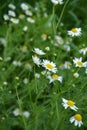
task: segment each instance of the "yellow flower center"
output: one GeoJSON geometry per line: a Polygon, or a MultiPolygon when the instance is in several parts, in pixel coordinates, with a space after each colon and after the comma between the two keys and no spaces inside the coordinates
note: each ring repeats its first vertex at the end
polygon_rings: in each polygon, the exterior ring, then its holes
{"type": "Polygon", "coordinates": [[[82,121],[82,116],[79,114],[77,114],[73,117],[78,121],[82,121]]]}
{"type": "Polygon", "coordinates": [[[23,47],[24,50],[27,50],[28,48],[25,44],[23,47]]]}
{"type": "Polygon", "coordinates": [[[75,103],[73,101],[69,100],[68,100],[67,104],[72,107],[72,105],[73,107],[75,103]]]}
{"type": "Polygon", "coordinates": [[[47,38],[47,34],[42,34],[43,39],[44,38],[47,38]]]}
{"type": "Polygon", "coordinates": [[[78,32],[79,31],[75,28],[74,27],[71,31],[74,33],[78,32]]]}
{"type": "Polygon", "coordinates": [[[55,74],[53,75],[52,76],[53,79],[58,79],[58,75],[55,74]]]}
{"type": "Polygon", "coordinates": [[[83,66],[83,63],[80,61],[79,62],[78,60],[77,65],[81,67],[83,66]]]}
{"type": "Polygon", "coordinates": [[[46,67],[49,69],[53,69],[53,66],[52,65],[48,63],[47,65],[46,63],[46,67]]]}

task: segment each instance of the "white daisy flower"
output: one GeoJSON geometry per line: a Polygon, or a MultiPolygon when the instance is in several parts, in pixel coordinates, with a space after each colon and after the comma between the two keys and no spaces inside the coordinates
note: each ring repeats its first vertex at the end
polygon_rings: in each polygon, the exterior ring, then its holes
{"type": "Polygon", "coordinates": [[[48,35],[44,33],[44,34],[41,35],[42,40],[45,41],[46,41],[46,40],[48,36],[48,35]]]}
{"type": "Polygon", "coordinates": [[[63,38],[61,36],[57,36],[56,34],[55,39],[56,41],[54,45],[57,46],[62,45],[64,42],[63,38]]]}
{"type": "Polygon", "coordinates": [[[72,75],[76,78],[80,77],[79,76],[79,72],[78,74],[77,72],[72,75]]]}
{"type": "Polygon", "coordinates": [[[9,16],[16,17],[16,15],[14,11],[10,10],[9,9],[8,14],[9,16]]]}
{"type": "Polygon", "coordinates": [[[33,52],[39,55],[45,55],[45,53],[41,50],[38,48],[34,48],[33,52]]]}
{"type": "Polygon", "coordinates": [[[19,23],[19,19],[13,18],[11,18],[10,21],[15,24],[18,24],[19,23]]]}
{"type": "Polygon", "coordinates": [[[80,127],[81,127],[82,124],[83,126],[82,117],[80,114],[77,114],[75,115],[70,118],[70,122],[73,123],[74,121],[74,125],[80,127]]]}
{"type": "Polygon", "coordinates": [[[86,62],[83,63],[82,61],[82,57],[80,58],[76,58],[76,56],[74,60],[73,58],[73,61],[77,68],[78,67],[86,67],[86,62]]]}
{"type": "Polygon", "coordinates": [[[23,82],[24,84],[28,84],[28,78],[24,78],[23,82]]]}
{"type": "Polygon", "coordinates": [[[49,79],[49,83],[51,83],[57,80],[58,81],[61,83],[62,83],[62,78],[63,80],[62,76],[58,76],[57,74],[53,74],[52,76],[50,75],[46,77],[49,79]]]}
{"type": "Polygon", "coordinates": [[[10,8],[14,10],[16,9],[16,6],[11,3],[7,6],[10,8]]]}
{"type": "Polygon", "coordinates": [[[48,70],[54,73],[58,72],[57,71],[57,69],[55,63],[51,62],[48,60],[43,60],[42,64],[42,68],[43,67],[48,70]]]}
{"type": "Polygon", "coordinates": [[[31,114],[27,111],[25,111],[21,114],[25,117],[28,118],[30,115],[31,114]]]}
{"type": "Polygon", "coordinates": [[[33,18],[29,17],[28,16],[27,21],[31,23],[35,23],[35,20],[33,18]]]}
{"type": "Polygon", "coordinates": [[[58,4],[62,5],[60,4],[63,4],[63,0],[51,0],[52,3],[56,5],[58,4]]]}
{"type": "Polygon", "coordinates": [[[78,51],[84,55],[86,55],[87,51],[87,47],[85,48],[83,48],[78,51]]]}
{"type": "Polygon", "coordinates": [[[35,56],[32,56],[33,62],[39,67],[41,65],[41,61],[39,57],[35,56]]]}
{"type": "Polygon", "coordinates": [[[16,66],[20,66],[19,67],[23,64],[19,61],[13,61],[12,64],[16,66]]]}
{"type": "Polygon", "coordinates": [[[63,98],[62,99],[63,103],[62,104],[65,109],[67,109],[69,106],[72,110],[77,111],[78,108],[75,106],[75,102],[74,102],[71,100],[67,100],[63,98]]]}
{"type": "Polygon", "coordinates": [[[28,51],[28,47],[25,45],[24,44],[21,48],[21,50],[24,54],[25,53],[28,51]]]}
{"type": "Polygon", "coordinates": [[[25,13],[26,15],[31,16],[34,14],[29,10],[26,10],[25,13]]]}
{"type": "Polygon", "coordinates": [[[68,31],[68,35],[72,36],[72,37],[76,36],[80,36],[81,34],[81,28],[74,28],[68,31]]]}
{"type": "Polygon", "coordinates": [[[40,74],[39,73],[35,73],[35,78],[39,79],[40,78],[40,74]]]}
{"type": "Polygon", "coordinates": [[[4,20],[9,20],[9,16],[6,14],[3,15],[4,20]]]}
{"type": "Polygon", "coordinates": [[[18,116],[22,114],[22,113],[19,108],[16,108],[13,112],[14,116],[18,116]]]}
{"type": "Polygon", "coordinates": [[[19,6],[23,9],[21,10],[28,10],[29,7],[28,6],[26,3],[23,3],[19,6]]]}
{"type": "Polygon", "coordinates": [[[25,17],[25,15],[23,14],[19,14],[19,18],[22,19],[26,18],[25,17]]]}

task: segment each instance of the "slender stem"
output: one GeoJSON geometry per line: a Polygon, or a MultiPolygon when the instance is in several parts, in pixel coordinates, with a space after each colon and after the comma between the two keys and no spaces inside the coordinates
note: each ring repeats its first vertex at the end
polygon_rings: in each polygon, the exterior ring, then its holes
{"type": "Polygon", "coordinates": [[[56,31],[57,29],[58,28],[62,18],[66,7],[69,1],[70,0],[66,0],[66,1],[63,8],[59,18],[58,22],[56,26],[56,31]]]}
{"type": "MultiPolygon", "coordinates": [[[[15,87],[16,89],[16,94],[18,102],[19,107],[22,112],[22,107],[20,101],[20,99],[18,93],[17,86],[15,87]]],[[[22,115],[22,119],[24,124],[25,130],[27,130],[27,125],[24,117],[22,115]]]]}
{"type": "Polygon", "coordinates": [[[55,17],[55,5],[53,5],[53,14],[52,12],[53,18],[53,32],[54,38],[56,34],[56,30],[55,17]]]}

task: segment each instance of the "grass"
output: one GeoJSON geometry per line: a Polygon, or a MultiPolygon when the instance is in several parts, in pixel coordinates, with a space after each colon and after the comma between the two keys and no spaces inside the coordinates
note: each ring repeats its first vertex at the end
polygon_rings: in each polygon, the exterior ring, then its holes
{"type": "Polygon", "coordinates": [[[86,42],[87,38],[86,34],[87,30],[87,25],[86,27],[87,21],[86,14],[87,4],[85,0],[81,1],[82,0],[76,0],[72,1],[68,0],[64,0],[64,5],[59,5],[54,6],[51,1],[42,0],[42,1],[34,1],[26,2],[29,4],[29,8],[33,16],[29,16],[24,13],[24,11],[20,8],[20,4],[24,2],[23,0],[18,2],[12,1],[2,2],[2,5],[0,5],[1,14],[0,39],[0,100],[0,129],[7,130],[63,130],[67,129],[72,130],[87,130],[87,124],[87,89],[86,90],[87,83],[87,67],[76,67],[73,61],[75,57],[79,58],[83,57],[81,62],[86,63],[87,58],[86,54],[79,53],[80,49],[87,47],[86,42]],[[58,76],[62,76],[62,83],[59,81],[54,81],[53,83],[49,83],[48,76],[54,74],[46,70],[41,64],[39,67],[33,62],[32,56],[35,56],[34,48],[38,48],[44,51],[46,55],[37,55],[40,58],[41,62],[45,59],[51,61],[56,65],[57,71],[58,76]],[[19,19],[19,23],[16,24],[7,19],[7,21],[3,19],[4,14],[8,14],[7,13],[9,9],[8,4],[12,3],[18,8],[13,11],[17,14],[15,18],[19,19]],[[81,114],[82,118],[83,125],[81,127],[75,126],[74,127],[74,123],[70,123],[70,117],[78,113],[81,114]],[[62,104],[62,98],[74,101],[76,106],[78,107],[78,111],[74,111],[69,108],[65,109],[62,104]],[[67,31],[76,27],[82,29],[81,36],[75,37],[69,36],[67,31]],[[31,17],[35,22],[33,23],[26,20],[27,17],[31,17]],[[21,19],[19,17],[20,14],[24,14],[25,18],[21,19]],[[28,29],[24,31],[23,28],[27,25],[28,29]],[[59,36],[60,39],[56,40],[55,36],[59,36]]]}

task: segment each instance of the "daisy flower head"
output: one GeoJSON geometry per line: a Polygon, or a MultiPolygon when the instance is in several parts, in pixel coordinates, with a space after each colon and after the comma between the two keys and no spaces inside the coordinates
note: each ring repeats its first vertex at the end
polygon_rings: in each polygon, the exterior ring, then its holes
{"type": "Polygon", "coordinates": [[[19,23],[19,19],[13,18],[11,18],[10,21],[15,24],[18,24],[19,23]]]}
{"type": "Polygon", "coordinates": [[[33,62],[39,67],[41,65],[41,61],[39,57],[35,56],[32,56],[33,62]]]}
{"type": "Polygon", "coordinates": [[[9,16],[16,17],[16,15],[14,11],[10,10],[9,9],[8,14],[9,16]]]}
{"type": "Polygon", "coordinates": [[[73,61],[77,68],[78,67],[85,67],[86,64],[82,62],[82,57],[80,58],[76,58],[76,56],[74,60],[73,58],[73,61]]]}
{"type": "Polygon", "coordinates": [[[42,68],[43,67],[48,70],[54,73],[58,72],[57,71],[57,69],[55,63],[51,62],[48,60],[43,60],[42,64],[42,68]]]}
{"type": "Polygon", "coordinates": [[[28,5],[25,3],[23,3],[19,6],[21,6],[22,10],[26,10],[24,11],[28,10],[28,5]]]}
{"type": "Polygon", "coordinates": [[[4,20],[9,20],[9,16],[6,14],[3,15],[4,20]]]}
{"type": "Polygon", "coordinates": [[[59,5],[63,4],[63,0],[51,0],[51,1],[54,5],[61,4],[59,5]]]}
{"type": "Polygon", "coordinates": [[[72,28],[72,29],[68,31],[68,35],[72,36],[72,37],[76,36],[80,36],[81,34],[81,28],[72,28]]]}
{"type": "Polygon", "coordinates": [[[78,51],[84,55],[86,55],[87,51],[87,47],[83,48],[78,51]]]}
{"type": "Polygon", "coordinates": [[[11,3],[8,5],[9,8],[15,10],[16,8],[16,6],[11,3]]]}
{"type": "Polygon", "coordinates": [[[75,102],[74,102],[71,100],[67,100],[63,98],[62,99],[63,103],[62,104],[65,109],[67,109],[69,106],[72,110],[77,111],[78,108],[75,106],[75,102]]]}
{"type": "Polygon", "coordinates": [[[56,75],[58,74],[53,74],[51,77],[50,75],[46,77],[49,79],[49,83],[51,83],[57,80],[58,81],[61,83],[62,83],[62,76],[56,75]]]}
{"type": "Polygon", "coordinates": [[[30,23],[34,24],[35,22],[35,20],[33,18],[29,17],[27,17],[27,21],[30,23]]]}
{"type": "Polygon", "coordinates": [[[70,118],[70,122],[73,123],[74,121],[74,125],[80,127],[81,127],[82,124],[83,126],[82,117],[80,114],[77,114],[75,115],[70,118]]]}
{"type": "Polygon", "coordinates": [[[38,48],[34,48],[33,52],[39,55],[45,55],[45,53],[41,50],[38,48]]]}

